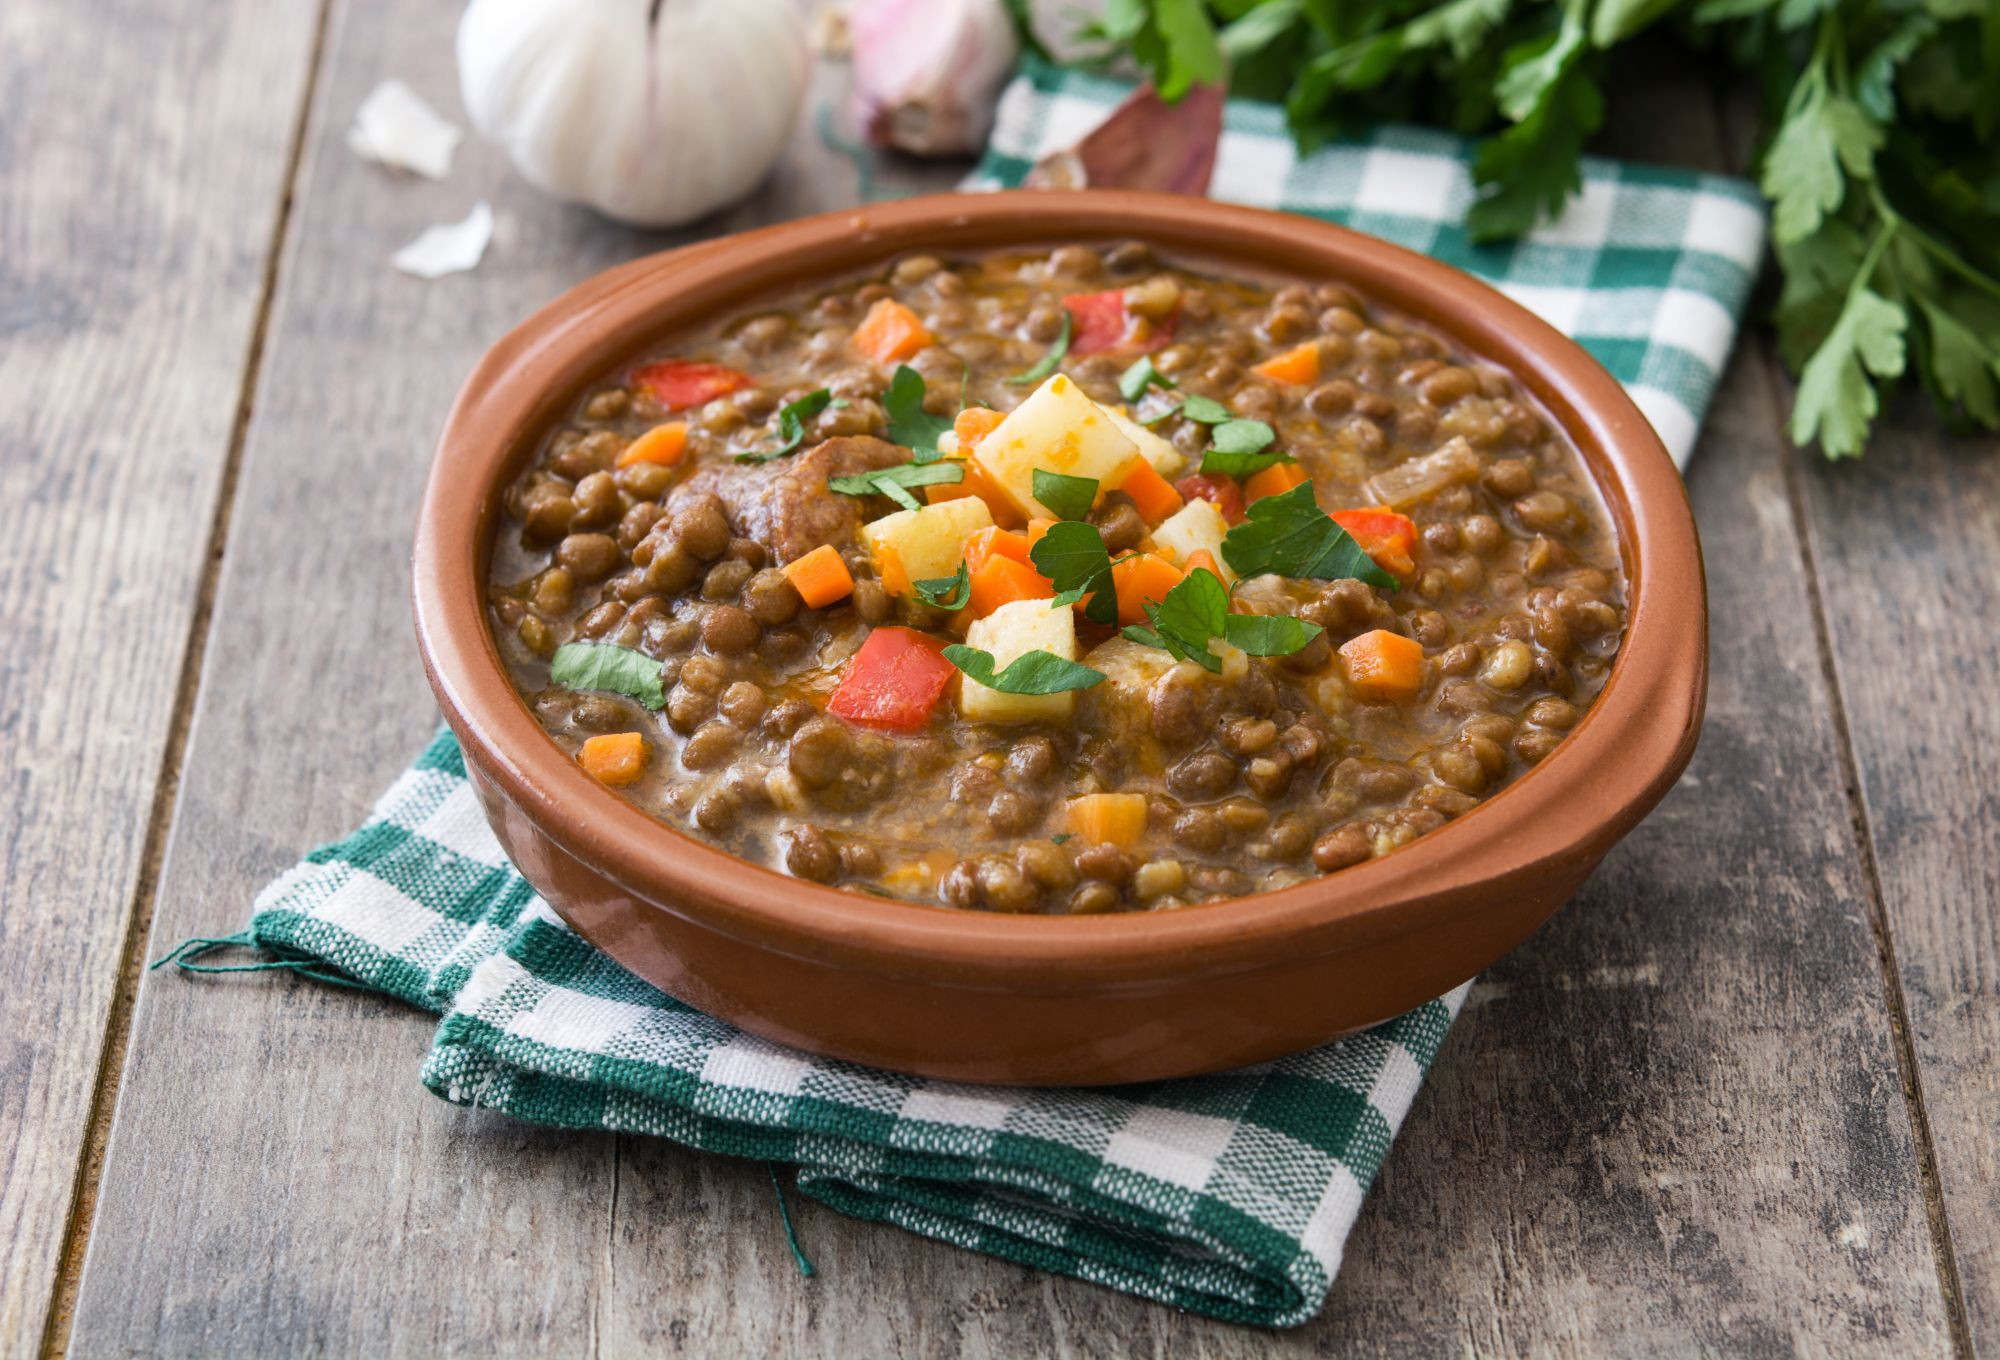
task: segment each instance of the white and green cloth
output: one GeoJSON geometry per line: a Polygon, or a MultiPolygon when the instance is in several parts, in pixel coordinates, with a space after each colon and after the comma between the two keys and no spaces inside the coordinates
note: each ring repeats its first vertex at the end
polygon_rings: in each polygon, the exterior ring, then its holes
{"type": "MultiPolygon", "coordinates": [[[[224,941],[268,950],[272,967],[381,991],[444,1016],[421,1077],[442,1098],[549,1125],[654,1134],[706,1150],[795,1165],[801,1191],[845,1212],[1225,1319],[1277,1327],[1303,1323],[1322,1305],[1362,1201],[1465,993],[1463,988],[1359,1036],[1257,1068],[1143,1086],[1076,1091],[963,1086],[874,1071],[781,1048],[686,1007],[631,975],[570,931],[505,860],[467,783],[456,741],[442,732],[351,837],[316,850],[262,893],[248,931],[224,941]]],[[[1590,162],[1585,197],[1561,222],[1516,247],[1472,248],[1455,223],[1470,191],[1462,143],[1424,131],[1394,130],[1297,160],[1274,109],[1231,105],[1216,181],[1217,195],[1329,217],[1437,254],[1490,279],[1579,338],[1632,387],[1679,457],[1685,455],[1730,342],[1761,246],[1762,220],[1749,187],[1708,177],[1590,162]]],[[[1016,181],[1038,153],[1070,142],[1125,91],[1092,78],[1036,67],[1011,87],[982,176],[989,184],[1016,181]]]]}
{"type": "MultiPolygon", "coordinates": [[[[1286,131],[1282,109],[1272,104],[1230,100],[1210,195],[1218,199],[1306,215],[1346,225],[1440,259],[1488,282],[1576,340],[1621,381],[1655,427],[1678,464],[1684,466],[1735,336],[1765,243],[1763,200],[1752,185],[1735,179],[1595,158],[1583,160],[1583,190],[1561,217],[1519,242],[1476,246],[1463,229],[1463,216],[1474,195],[1467,141],[1435,130],[1391,125],[1301,157],[1286,131]]],[[[1032,62],[1002,96],[993,136],[970,187],[1015,186],[1039,158],[1073,145],[1132,90],[1123,82],[1032,62]]]]}

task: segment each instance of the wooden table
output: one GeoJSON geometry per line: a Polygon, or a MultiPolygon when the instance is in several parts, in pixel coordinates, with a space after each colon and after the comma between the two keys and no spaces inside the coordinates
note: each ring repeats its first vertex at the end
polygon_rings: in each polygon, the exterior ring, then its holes
{"type": "MultiPolygon", "coordinates": [[[[1922,410],[1897,406],[1863,464],[1831,468],[1780,435],[1789,388],[1762,333],[1738,346],[1690,476],[1713,590],[1714,685],[1701,752],[1680,786],[1561,916],[1480,982],[1369,1202],[1324,1316],[1279,1337],[1226,1326],[797,1205],[818,1279],[795,1274],[761,1169],[640,1138],[553,1133],[440,1104],[415,1081],[430,1021],[382,1000],[279,977],[196,982],[139,968],[178,939],[239,928],[255,889],[308,845],[347,830],[435,723],[411,643],[404,568],[414,503],[447,402],[477,354],[527,311],[599,268],[686,239],[854,202],[856,170],[803,123],[783,167],[751,202],[689,234],[641,235],[545,201],[474,144],[442,186],[359,163],[342,144],[354,107],[379,78],[398,74],[458,118],[449,54],[456,5],[360,0],[108,0],[83,12],[55,0],[0,5],[0,766],[0,1354],[922,1353],[1751,1353],[2000,1355],[2000,628],[2000,464],[1995,441],[1949,439],[1922,410]],[[424,284],[387,267],[394,248],[488,196],[500,233],[478,272],[424,284]]],[[[1740,169],[1750,129],[1690,71],[1665,72],[1622,94],[1615,150],[1740,169]]],[[[883,165],[880,188],[947,186],[963,168],[883,165]]]]}

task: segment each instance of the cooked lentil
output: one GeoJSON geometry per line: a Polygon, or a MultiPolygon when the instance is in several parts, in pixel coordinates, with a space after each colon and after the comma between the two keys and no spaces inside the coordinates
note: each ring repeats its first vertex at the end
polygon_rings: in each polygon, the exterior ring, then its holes
{"type": "MultiPolygon", "coordinates": [[[[1164,910],[1281,886],[1382,856],[1462,815],[1555,750],[1604,684],[1626,623],[1619,547],[1579,456],[1512,380],[1433,333],[1339,287],[1224,280],[1170,264],[1137,242],[951,259],[912,254],[869,276],[679,338],[671,353],[733,368],[748,382],[672,411],[634,365],[587,393],[509,488],[490,573],[493,627],[514,679],[552,739],[574,755],[591,735],[638,731],[650,752],[642,774],[618,792],[668,823],[799,878],[895,897],[1018,914],[1164,910]],[[926,380],[925,411],[948,422],[965,403],[1012,411],[1033,390],[1004,381],[1040,360],[1070,308],[1077,337],[1088,332],[1078,292],[1117,291],[1126,333],[1106,348],[1074,343],[1060,371],[1096,404],[1123,410],[1118,377],[1143,350],[1172,384],[1144,400],[1203,396],[1271,426],[1329,511],[1393,500],[1412,528],[1401,589],[1266,575],[1238,583],[1236,609],[1298,618],[1325,631],[1289,656],[1229,655],[1219,675],[1078,619],[1080,657],[1108,678],[1078,694],[1071,719],[1002,726],[965,720],[946,702],[912,731],[887,731],[828,713],[828,699],[872,632],[898,625],[951,636],[972,619],[920,601],[887,575],[859,531],[895,505],[831,492],[827,481],[907,463],[911,451],[890,442],[892,362],[875,363],[856,342],[876,308],[903,307],[928,340],[903,360],[926,380]],[[549,661],[560,645],[586,640],[636,649],[660,664],[664,707],[552,685],[549,661]],[[1380,630],[1422,653],[1415,691],[1400,699],[1362,698],[1341,649],[1380,630]],[[1129,845],[1075,835],[1074,803],[1093,794],[1140,794],[1129,845]],[[821,544],[832,544],[852,579],[838,600],[810,609],[784,568],[821,544]],[[777,410],[823,387],[832,395],[793,454],[754,466],[733,458],[774,448],[777,410]],[[673,463],[619,461],[636,437],[670,418],[686,422],[685,452],[673,463]],[[1300,384],[1261,376],[1258,366],[1303,344],[1315,347],[1317,375],[1300,384]]],[[[1155,422],[1157,468],[1186,461],[1165,479],[1239,517],[1243,491],[1229,479],[1195,475],[1213,428],[1175,413],[1155,422]]],[[[1156,549],[1143,498],[1103,487],[1090,516],[1110,553],[1156,549]]]]}

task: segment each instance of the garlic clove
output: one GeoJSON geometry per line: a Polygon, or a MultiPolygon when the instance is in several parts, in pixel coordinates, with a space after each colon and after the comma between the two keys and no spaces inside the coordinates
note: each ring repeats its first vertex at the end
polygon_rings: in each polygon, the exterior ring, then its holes
{"type": "Polygon", "coordinates": [[[394,168],[408,170],[434,180],[446,179],[463,132],[434,111],[431,106],[401,81],[393,78],[380,81],[358,108],[347,138],[348,147],[358,156],[394,168]]]}
{"type": "Polygon", "coordinates": [[[1212,178],[1223,124],[1224,90],[1220,85],[1195,85],[1175,104],[1162,100],[1150,84],[1133,92],[1073,147],[1044,156],[1026,177],[1026,185],[1037,188],[1126,188],[1204,195],[1212,178]]]}
{"type": "Polygon", "coordinates": [[[489,204],[483,200],[477,203],[465,219],[457,223],[433,225],[394,255],[392,262],[397,269],[424,279],[435,279],[452,273],[472,270],[480,262],[493,234],[494,218],[489,204]]]}
{"type": "Polygon", "coordinates": [[[942,156],[978,150],[991,126],[999,93],[1019,54],[1019,39],[1003,0],[856,0],[846,15],[852,50],[853,110],[855,122],[870,142],[919,155],[942,156]]]}

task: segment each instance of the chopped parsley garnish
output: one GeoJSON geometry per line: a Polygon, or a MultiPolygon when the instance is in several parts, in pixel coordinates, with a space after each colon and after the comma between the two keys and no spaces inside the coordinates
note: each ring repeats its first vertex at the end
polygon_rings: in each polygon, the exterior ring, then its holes
{"type": "Polygon", "coordinates": [[[883,398],[883,405],[889,420],[886,436],[890,442],[912,449],[918,463],[934,462],[939,457],[938,448],[942,435],[953,428],[953,419],[931,415],[925,408],[926,385],[922,375],[908,365],[898,365],[883,398]]]}
{"type": "Polygon", "coordinates": [[[1098,527],[1082,522],[1065,520],[1052,525],[1030,551],[1030,562],[1058,591],[1050,607],[1068,607],[1090,595],[1089,603],[1083,608],[1086,619],[1106,626],[1115,622],[1117,605],[1111,575],[1111,560],[1098,527]]]}
{"type": "Polygon", "coordinates": [[[1062,314],[1061,328],[1058,335],[1046,353],[1031,368],[1004,380],[1008,385],[1022,386],[1040,383],[1054,373],[1067,353],[1071,344],[1073,321],[1070,313],[1065,309],[1062,314]]]}
{"type": "Polygon", "coordinates": [[[1121,394],[1128,403],[1137,403],[1150,387],[1172,388],[1176,385],[1158,370],[1149,354],[1138,359],[1121,374],[1118,384],[1121,394]]]}
{"type": "Polygon", "coordinates": [[[1248,505],[1246,520],[1230,529],[1222,542],[1222,559],[1244,579],[1269,572],[1296,578],[1329,580],[1352,578],[1392,590],[1398,586],[1396,578],[1376,565],[1358,543],[1317,505],[1310,481],[1281,494],[1262,497],[1248,505]]]}
{"type": "Polygon", "coordinates": [[[1188,420],[1207,425],[1220,425],[1235,419],[1233,413],[1221,403],[1200,395],[1189,395],[1180,404],[1179,413],[1188,420]]]}
{"type": "Polygon", "coordinates": [[[1263,421],[1233,418],[1212,427],[1211,446],[1205,453],[1200,470],[1204,473],[1245,478],[1278,463],[1293,461],[1290,455],[1269,448],[1276,438],[1273,428],[1263,421]]]}
{"type": "Polygon", "coordinates": [[[1220,672],[1223,662],[1207,646],[1217,636],[1250,654],[1262,656],[1287,656],[1307,646],[1323,631],[1317,626],[1286,616],[1237,615],[1230,612],[1228,590],[1216,575],[1203,568],[1191,573],[1169,591],[1163,601],[1143,603],[1152,627],[1128,626],[1123,635],[1143,645],[1162,648],[1178,659],[1194,661],[1212,672],[1220,672]]]}
{"type": "Polygon", "coordinates": [[[951,612],[959,612],[970,602],[970,575],[967,563],[961,559],[955,574],[949,577],[917,580],[912,583],[915,593],[926,604],[951,612]]]}
{"type": "Polygon", "coordinates": [[[997,672],[995,658],[988,651],[954,643],[944,649],[943,655],[964,674],[981,684],[1002,693],[1040,695],[1085,689],[1102,682],[1106,676],[1095,669],[1039,649],[1023,653],[997,672]]]}
{"type": "Polygon", "coordinates": [[[1259,420],[1233,418],[1216,425],[1211,432],[1212,447],[1217,451],[1227,454],[1247,455],[1259,453],[1269,447],[1275,440],[1275,432],[1269,424],[1259,420]]]}
{"type": "Polygon", "coordinates": [[[650,709],[658,710],[665,706],[666,696],[662,682],[660,661],[638,650],[607,643],[567,643],[557,648],[550,665],[550,676],[553,683],[569,689],[613,692],[635,699],[650,709]]]}
{"type": "Polygon", "coordinates": [[[934,459],[930,461],[916,461],[862,473],[830,478],[827,484],[830,491],[852,496],[885,495],[904,509],[917,509],[921,503],[909,493],[909,488],[938,484],[955,484],[963,481],[964,469],[960,461],[934,459]]]}
{"type": "Polygon", "coordinates": [[[1100,483],[1095,479],[1057,473],[1037,468],[1032,473],[1032,491],[1034,498],[1051,511],[1059,520],[1080,521],[1087,517],[1096,499],[1100,483]]]}
{"type": "Polygon", "coordinates": [[[776,448],[739,454],[733,460],[740,464],[755,464],[771,461],[795,452],[804,441],[807,423],[831,407],[846,406],[845,401],[836,401],[828,389],[821,388],[781,407],[777,413],[777,434],[782,442],[776,448]]]}

